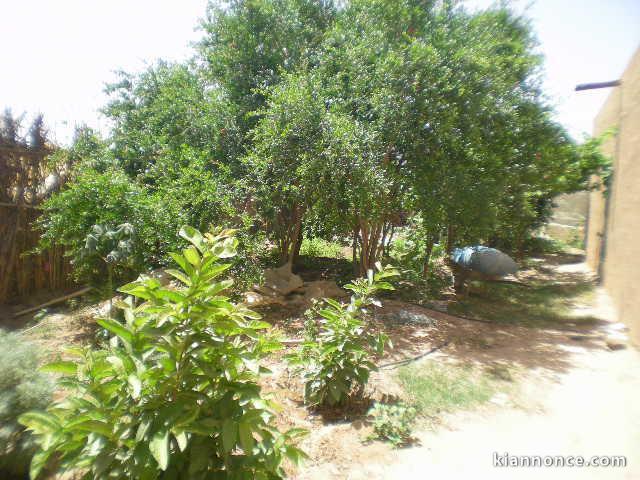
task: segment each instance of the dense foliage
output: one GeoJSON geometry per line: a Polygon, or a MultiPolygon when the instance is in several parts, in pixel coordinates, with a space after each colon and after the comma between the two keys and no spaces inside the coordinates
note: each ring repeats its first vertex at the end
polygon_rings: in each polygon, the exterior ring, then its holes
{"type": "MultiPolygon", "coordinates": [[[[179,225],[190,224],[205,230],[211,223],[243,229],[247,251],[263,252],[266,239],[277,249],[280,262],[294,262],[306,235],[352,244],[356,270],[362,275],[387,253],[400,228],[410,227],[423,251],[420,256],[425,274],[435,244],[443,245],[447,252],[459,244],[486,243],[521,252],[532,232],[548,218],[555,195],[588,188],[592,173],[609,174],[609,165],[592,139],[578,146],[556,121],[539,85],[542,63],[529,22],[503,5],[472,12],[456,1],[404,0],[233,0],[222,4],[212,2],[202,23],[203,36],[189,61],[173,64],[161,62],[136,75],[122,73],[120,80],[106,89],[111,98],[103,111],[115,127],[104,142],[86,130],[64,156],[72,173],[67,189],[49,201],[43,222],[44,243],[62,243],[74,255],[93,224],[131,223],[136,228],[135,270],[166,264],[179,225]]],[[[78,265],[79,278],[85,266],[78,265]]]]}
{"type": "Polygon", "coordinates": [[[0,329],[0,363],[2,367],[0,371],[0,477],[5,478],[23,478],[27,476],[30,459],[36,449],[36,444],[31,434],[24,429],[17,421],[18,416],[30,410],[46,408],[51,401],[53,390],[53,383],[49,376],[37,370],[39,362],[38,347],[29,343],[18,334],[6,333],[0,329]]]}
{"type": "Polygon", "coordinates": [[[385,345],[390,340],[382,333],[374,333],[368,319],[367,309],[381,304],[373,297],[378,291],[394,289],[388,280],[398,275],[394,269],[376,264],[377,272],[369,271],[366,278],[357,279],[344,287],[353,292],[349,304],[344,304],[332,299],[324,299],[323,303],[314,306],[308,314],[307,334],[305,340],[297,352],[289,357],[290,363],[303,374],[305,402],[311,406],[343,406],[350,400],[361,397],[368,382],[370,373],[377,368],[373,361],[376,355],[381,357],[385,345]]]}
{"type": "Polygon", "coordinates": [[[97,322],[114,335],[108,350],[77,349],[71,352],[77,359],[49,364],[46,370],[63,374],[61,385],[71,390],[69,396],[44,411],[28,412],[19,421],[35,433],[40,447],[31,464],[31,476],[34,480],[45,465],[61,471],[84,470],[86,479],[139,478],[252,478],[273,479],[282,477],[282,462],[285,457],[298,462],[303,455],[290,441],[301,432],[294,430],[281,434],[273,425],[270,403],[262,396],[257,380],[266,370],[259,364],[265,355],[279,348],[279,343],[261,332],[270,325],[259,320],[259,315],[230,301],[225,295],[233,281],[218,279],[232,265],[221,262],[236,255],[237,241],[230,230],[203,235],[192,227],[184,227],[180,233],[191,245],[182,251],[171,255],[180,268],[167,271],[180,282],[181,288],[162,287],[156,279],[143,278],[119,289],[130,297],[118,305],[124,310],[125,324],[107,318],[97,322]]]}

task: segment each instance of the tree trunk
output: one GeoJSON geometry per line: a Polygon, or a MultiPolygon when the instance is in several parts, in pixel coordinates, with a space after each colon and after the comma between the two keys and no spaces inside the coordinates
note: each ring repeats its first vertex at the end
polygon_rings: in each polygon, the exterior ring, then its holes
{"type": "Polygon", "coordinates": [[[455,229],[454,229],[453,225],[449,224],[447,228],[447,234],[446,251],[447,255],[450,255],[453,249],[455,229]]]}
{"type": "Polygon", "coordinates": [[[294,265],[298,263],[298,258],[299,260],[301,246],[304,238],[303,229],[299,227],[299,232],[298,236],[297,241],[294,246],[293,253],[293,263],[294,265]]]}
{"type": "Polygon", "coordinates": [[[294,258],[299,251],[301,241],[300,240],[302,228],[302,214],[298,211],[295,216],[293,227],[290,231],[288,244],[288,248],[286,253],[287,257],[286,263],[288,264],[291,270],[293,264],[294,258]]]}
{"type": "Polygon", "coordinates": [[[358,257],[358,228],[354,226],[353,233],[352,254],[352,258],[353,274],[359,274],[358,257]]]}
{"type": "Polygon", "coordinates": [[[365,220],[360,220],[359,225],[361,246],[359,264],[360,269],[359,272],[361,276],[366,274],[369,269],[373,269],[380,253],[381,249],[380,243],[382,231],[383,222],[375,223],[370,223],[365,220]]]}
{"type": "Polygon", "coordinates": [[[435,243],[433,235],[428,235],[427,239],[427,243],[425,249],[425,256],[423,266],[423,275],[425,278],[428,276],[430,267],[429,265],[430,259],[433,249],[435,243]]]}

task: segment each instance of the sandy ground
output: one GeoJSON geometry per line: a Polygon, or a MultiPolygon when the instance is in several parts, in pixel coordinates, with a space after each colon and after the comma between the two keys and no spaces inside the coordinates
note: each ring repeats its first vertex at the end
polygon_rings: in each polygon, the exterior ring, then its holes
{"type": "MultiPolygon", "coordinates": [[[[452,319],[445,315],[440,318],[437,336],[454,338],[454,343],[434,355],[466,360],[472,358],[482,363],[499,361],[522,367],[526,373],[518,382],[517,392],[499,395],[488,405],[470,412],[461,412],[443,417],[440,427],[418,432],[419,446],[394,451],[378,443],[365,447],[358,445],[357,436],[345,434],[347,425],[324,426],[326,448],[348,452],[342,461],[328,457],[326,462],[317,459],[297,474],[300,479],[498,479],[560,478],[565,479],[640,479],[640,352],[632,348],[611,351],[606,345],[605,338],[615,327],[615,319],[604,294],[597,290],[589,304],[576,304],[573,312],[576,317],[591,315],[602,319],[602,323],[581,332],[549,329],[504,328],[452,319]],[[493,467],[494,453],[501,455],[581,456],[588,460],[593,456],[626,455],[626,468],[584,467],[493,467]],[[491,338],[491,348],[479,348],[468,341],[475,338],[491,338]],[[469,328],[476,332],[476,336],[464,335],[469,328]]],[[[575,277],[587,274],[582,263],[555,266],[557,276],[575,277]]],[[[313,444],[321,440],[314,431],[313,444]]]]}
{"type": "Polygon", "coordinates": [[[423,446],[398,452],[392,463],[381,469],[377,478],[391,479],[402,478],[467,478],[518,479],[541,478],[584,479],[640,479],[640,353],[629,349],[614,352],[577,351],[573,357],[574,367],[566,373],[545,381],[525,383],[524,387],[540,403],[533,411],[520,408],[510,408],[497,410],[485,416],[477,413],[449,419],[449,428],[436,431],[422,432],[419,436],[423,446]],[[586,458],[596,455],[623,455],[627,457],[627,468],[509,468],[493,466],[493,453],[514,455],[580,455],[586,458]]]}

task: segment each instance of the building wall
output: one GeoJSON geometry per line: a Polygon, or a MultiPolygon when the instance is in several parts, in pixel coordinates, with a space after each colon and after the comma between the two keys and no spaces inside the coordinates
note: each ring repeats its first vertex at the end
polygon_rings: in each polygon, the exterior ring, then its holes
{"type": "Polygon", "coordinates": [[[570,194],[564,194],[554,199],[554,205],[552,215],[549,221],[544,227],[544,233],[554,239],[562,241],[574,246],[579,246],[584,239],[586,218],[588,213],[589,203],[589,192],[577,192],[570,194]]]}
{"type": "Polygon", "coordinates": [[[607,140],[603,147],[604,152],[614,158],[614,179],[608,199],[597,191],[590,194],[587,242],[587,262],[591,268],[599,273],[603,285],[612,298],[619,318],[629,326],[632,340],[640,346],[640,49],[638,49],[624,73],[619,87],[614,87],[594,122],[594,135],[598,135],[613,127],[617,129],[617,135],[607,140]]]}

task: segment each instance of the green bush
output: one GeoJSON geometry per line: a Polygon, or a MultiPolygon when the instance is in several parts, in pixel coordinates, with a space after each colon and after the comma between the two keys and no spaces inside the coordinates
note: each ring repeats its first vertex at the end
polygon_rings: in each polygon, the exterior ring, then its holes
{"type": "Polygon", "coordinates": [[[373,427],[373,433],[372,438],[387,440],[397,447],[406,444],[411,440],[411,436],[416,415],[416,411],[413,407],[409,407],[401,403],[397,404],[389,404],[377,403],[368,411],[373,427]]]}
{"type": "Polygon", "coordinates": [[[289,357],[290,364],[303,374],[305,402],[311,406],[343,406],[351,399],[361,396],[368,381],[371,372],[377,368],[373,361],[374,355],[382,355],[385,344],[390,341],[383,333],[375,334],[365,324],[366,307],[381,304],[372,297],[380,290],[392,290],[393,286],[385,280],[397,276],[397,272],[389,266],[383,268],[377,263],[378,272],[369,271],[367,276],[344,286],[353,292],[350,303],[344,304],[331,299],[324,299],[324,303],[317,303],[308,315],[305,340],[298,351],[289,357]]]}
{"type": "Polygon", "coordinates": [[[143,228],[156,216],[155,211],[158,207],[152,203],[147,189],[130,180],[123,172],[117,169],[109,169],[104,172],[99,172],[89,167],[82,170],[69,186],[45,202],[43,215],[39,218],[39,225],[42,231],[40,247],[45,248],[55,245],[64,245],[67,254],[74,259],[74,275],[78,280],[95,284],[101,283],[106,277],[105,264],[94,256],[82,255],[86,245],[86,239],[95,225],[117,225],[125,223],[131,224],[137,233],[132,248],[129,268],[118,271],[118,279],[130,277],[136,272],[142,271],[149,255],[145,248],[147,229],[143,228]]]}
{"type": "Polygon", "coordinates": [[[262,395],[257,380],[266,371],[259,362],[281,344],[261,332],[270,325],[259,320],[259,315],[230,301],[225,295],[233,281],[218,279],[231,265],[220,261],[235,256],[237,243],[231,230],[204,235],[190,227],[184,227],[180,234],[192,245],[173,257],[180,268],[167,271],[184,285],[178,289],[163,288],[156,279],[142,278],[121,288],[122,292],[132,296],[117,305],[124,310],[125,324],[109,319],[98,320],[99,324],[115,335],[106,350],[76,350],[77,360],[50,364],[47,369],[64,375],[61,385],[71,389],[69,397],[46,410],[24,414],[19,420],[36,434],[39,447],[31,466],[33,479],[46,464],[60,471],[85,470],[87,479],[224,478],[278,479],[283,477],[282,463],[285,457],[297,462],[305,455],[290,442],[302,432],[298,428],[282,434],[273,426],[271,404],[262,395]]]}
{"type": "Polygon", "coordinates": [[[195,225],[199,230],[208,230],[213,224],[240,225],[239,236],[243,250],[233,266],[231,274],[241,288],[258,281],[265,252],[264,235],[248,233],[252,226],[252,219],[237,214],[227,185],[207,167],[206,161],[186,146],[180,154],[186,166],[167,167],[155,181],[152,187],[131,179],[119,168],[110,168],[103,172],[81,165],[70,183],[59,193],[52,196],[45,204],[45,210],[39,222],[42,233],[40,249],[62,244],[68,256],[73,258],[75,279],[99,286],[108,278],[105,263],[95,256],[83,255],[87,237],[96,225],[112,226],[126,223],[131,225],[135,234],[131,241],[131,250],[125,265],[113,271],[116,285],[131,280],[137,273],[171,264],[170,253],[187,245],[177,234],[183,224],[195,225]]]}
{"type": "Polygon", "coordinates": [[[18,416],[30,410],[44,408],[50,403],[53,390],[53,384],[47,375],[38,371],[38,351],[36,346],[27,342],[17,334],[9,333],[0,330],[0,397],[0,477],[4,478],[21,477],[27,477],[29,462],[36,449],[36,445],[32,437],[17,420],[18,416]]]}
{"type": "Polygon", "coordinates": [[[343,258],[342,246],[335,242],[331,242],[321,238],[312,238],[310,239],[304,238],[300,250],[300,254],[315,257],[339,258],[343,258]]]}

